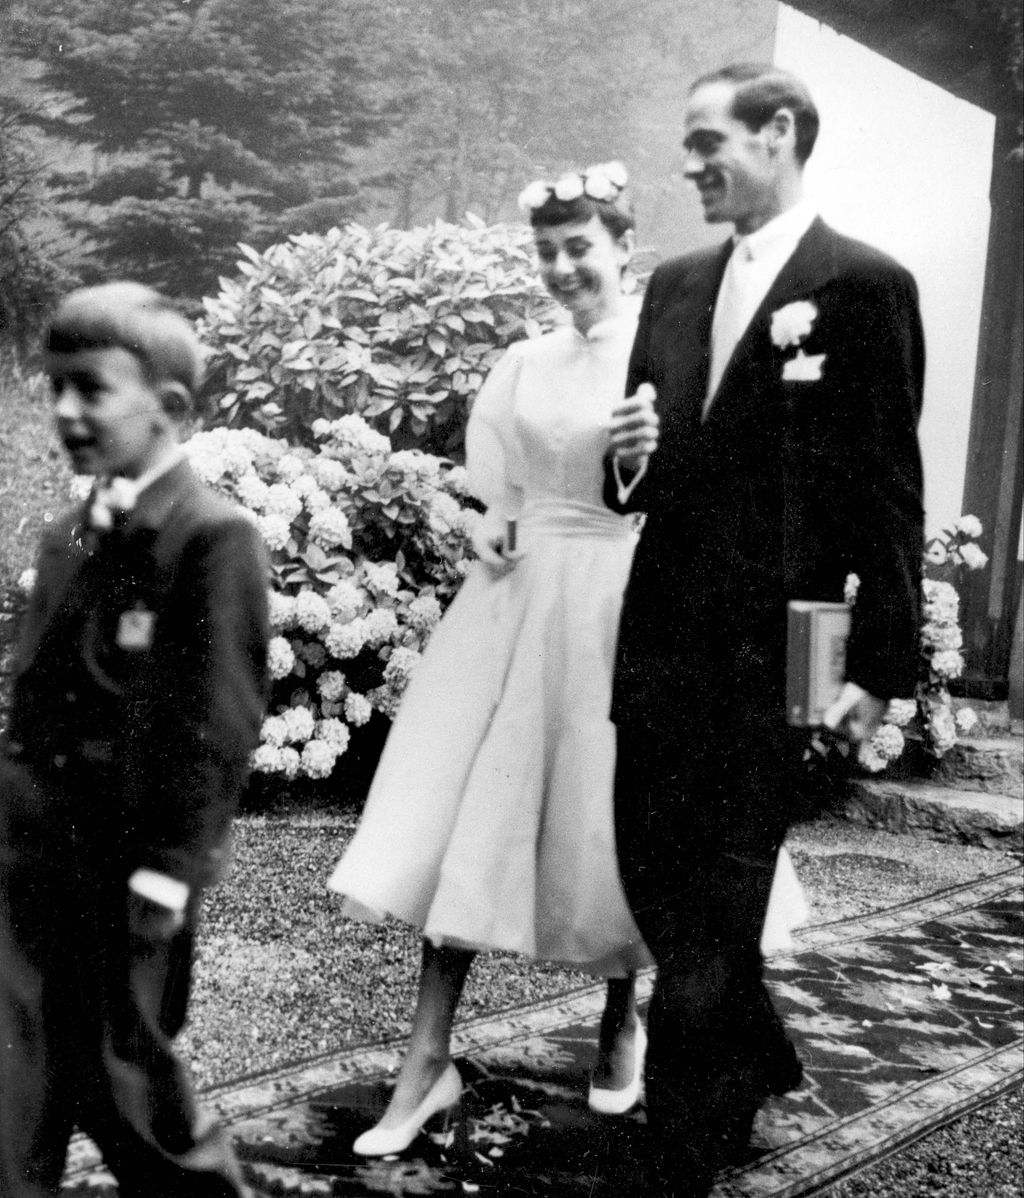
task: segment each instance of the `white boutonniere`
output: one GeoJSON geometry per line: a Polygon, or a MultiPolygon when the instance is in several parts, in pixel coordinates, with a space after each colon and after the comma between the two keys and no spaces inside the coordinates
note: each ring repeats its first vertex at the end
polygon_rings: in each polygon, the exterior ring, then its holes
{"type": "Polygon", "coordinates": [[[808,355],[799,347],[812,331],[818,312],[816,305],[810,301],[803,300],[793,302],[773,312],[771,322],[771,336],[773,344],[780,349],[797,348],[796,354],[783,363],[782,377],[784,381],[814,382],[821,379],[823,366],[826,358],[826,354],[808,355]]]}

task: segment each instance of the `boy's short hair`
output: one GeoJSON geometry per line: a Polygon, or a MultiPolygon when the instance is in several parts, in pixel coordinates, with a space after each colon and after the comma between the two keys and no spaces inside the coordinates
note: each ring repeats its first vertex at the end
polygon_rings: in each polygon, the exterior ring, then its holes
{"type": "Polygon", "coordinates": [[[50,353],[70,353],[87,349],[122,348],[138,358],[148,383],[177,382],[184,386],[194,398],[203,376],[203,348],[190,322],[160,293],[142,284],[124,281],[106,283],[74,290],[61,301],[49,325],[44,347],[50,353]]]}

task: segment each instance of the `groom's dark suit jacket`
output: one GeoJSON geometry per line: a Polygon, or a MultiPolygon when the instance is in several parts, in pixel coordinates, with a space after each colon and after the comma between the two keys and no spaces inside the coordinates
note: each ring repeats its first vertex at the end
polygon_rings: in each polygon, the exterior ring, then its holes
{"type": "MultiPolygon", "coordinates": [[[[687,716],[716,701],[732,709],[739,722],[783,723],[786,604],[789,599],[841,600],[849,572],[861,578],[846,661],[848,677],[881,698],[910,695],[917,675],[919,579],[922,545],[922,475],[916,428],[921,407],[924,355],[916,288],[911,275],[881,252],[835,233],[818,218],[811,226],[761,304],[726,369],[706,420],[701,419],[709,368],[712,312],[731,244],[668,262],[653,272],[646,294],[628,376],[628,395],[642,382],[654,384],[662,441],[626,508],[647,513],[622,614],[613,716],[619,726],[645,724],[683,735],[687,716]],[[772,343],[771,314],[798,300],[812,303],[818,315],[800,348],[807,356],[825,355],[817,381],[787,381],[783,365],[796,351],[772,343]]],[[[620,510],[610,478],[606,501],[620,510]]]]}

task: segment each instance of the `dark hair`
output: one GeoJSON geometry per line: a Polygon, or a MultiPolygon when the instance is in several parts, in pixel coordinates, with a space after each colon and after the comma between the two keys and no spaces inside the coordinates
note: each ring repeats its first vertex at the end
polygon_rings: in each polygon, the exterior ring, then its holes
{"type": "Polygon", "coordinates": [[[113,282],[74,290],[62,300],[49,325],[44,348],[51,353],[71,353],[87,349],[121,348],[136,356],[150,385],[170,381],[181,383],[193,396],[201,381],[203,370],[203,351],[192,325],[167,299],[151,288],[132,282],[113,282]]]}
{"type": "Polygon", "coordinates": [[[616,241],[635,226],[635,221],[632,203],[621,190],[614,199],[597,200],[583,194],[571,200],[564,201],[557,198],[552,191],[543,204],[531,210],[529,218],[532,228],[555,226],[578,222],[584,224],[596,215],[616,241]]]}
{"type": "Polygon", "coordinates": [[[690,88],[690,95],[703,86],[722,82],[735,86],[730,114],[755,132],[769,122],[780,108],[788,108],[793,112],[795,125],[795,157],[800,164],[806,163],[813,149],[818,135],[820,123],[819,113],[805,83],[796,76],[771,64],[742,63],[733,64],[701,76],[690,88]]]}

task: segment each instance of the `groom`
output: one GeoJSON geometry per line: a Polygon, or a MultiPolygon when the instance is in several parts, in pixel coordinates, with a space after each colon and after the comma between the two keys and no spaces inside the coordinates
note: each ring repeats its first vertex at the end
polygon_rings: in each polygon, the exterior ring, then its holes
{"type": "Polygon", "coordinates": [[[841,601],[848,573],[860,578],[846,662],[847,682],[827,721],[852,744],[874,734],[890,697],[911,694],[916,679],[919,577],[922,543],[921,467],[916,430],[922,399],[923,347],[915,281],[892,259],[827,227],[803,192],[803,169],[819,131],[817,111],[802,81],[772,66],[735,66],[701,78],[692,88],[685,117],[685,175],[698,189],[707,222],[734,224],[736,234],[722,246],[665,263],[655,271],[646,293],[624,400],[613,421],[606,496],[610,507],[647,513],[624,605],[612,714],[619,734],[616,804],[621,869],[637,922],[658,963],[658,978],[649,1018],[647,1101],[653,1153],[645,1194],[706,1195],[717,1167],[745,1147],[754,1115],[766,1097],[798,1086],[801,1067],[763,984],[759,943],[777,852],[798,808],[804,739],[785,720],[786,603],[791,599],[841,601]]]}

